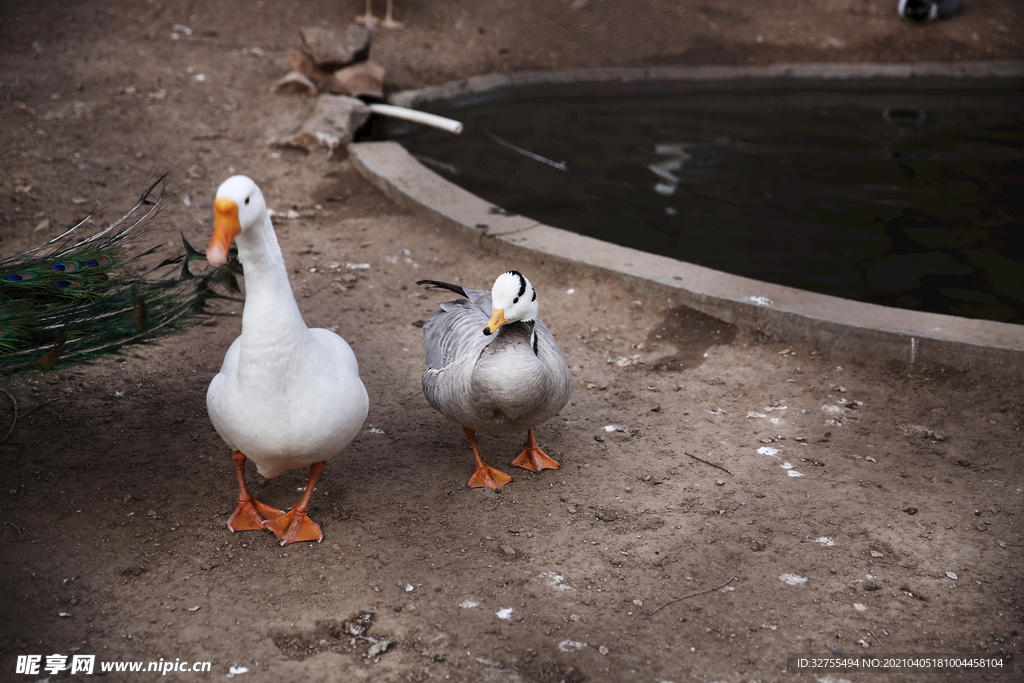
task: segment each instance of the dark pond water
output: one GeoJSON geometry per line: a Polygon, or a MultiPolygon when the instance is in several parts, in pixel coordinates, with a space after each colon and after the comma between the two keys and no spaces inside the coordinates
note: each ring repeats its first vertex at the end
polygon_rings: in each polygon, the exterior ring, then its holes
{"type": "Polygon", "coordinates": [[[475,194],[513,212],[584,235],[740,275],[831,295],[904,308],[1024,324],[1024,87],[994,90],[867,88],[771,91],[756,89],[603,96],[556,93],[451,100],[421,107],[465,122],[461,137],[402,123],[389,123],[387,133],[432,169],[475,194]],[[564,170],[516,151],[513,146],[563,166],[564,170]]]}

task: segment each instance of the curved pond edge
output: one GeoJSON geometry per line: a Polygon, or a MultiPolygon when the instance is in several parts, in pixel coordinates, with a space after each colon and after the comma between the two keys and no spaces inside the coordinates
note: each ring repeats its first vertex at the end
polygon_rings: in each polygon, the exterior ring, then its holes
{"type": "MultiPolygon", "coordinates": [[[[523,216],[511,214],[433,173],[396,142],[367,142],[348,145],[349,158],[360,173],[394,201],[419,213],[445,232],[492,251],[514,263],[527,262],[615,280],[640,296],[661,296],[724,321],[751,328],[781,339],[797,339],[828,347],[910,363],[933,362],[960,369],[973,369],[1010,377],[1024,377],[1024,326],[893,308],[829,296],[755,280],[616,245],[543,224],[523,216]]],[[[778,65],[767,67],[704,67],[657,69],[612,69],[565,72],[539,72],[476,77],[423,90],[399,93],[391,100],[401,106],[415,106],[434,99],[488,93],[506,87],[541,87],[614,81],[652,86],[689,79],[704,82],[761,82],[768,78],[791,82],[805,88],[817,79],[870,80],[875,88],[879,79],[923,77],[945,79],[1024,78],[1024,63],[975,63],[969,64],[861,65],[778,65]]]]}
{"type": "Polygon", "coordinates": [[[1016,79],[1024,79],[1024,62],[1018,61],[994,62],[859,64],[779,64],[759,66],[711,66],[589,69],[551,72],[536,71],[478,76],[422,89],[398,92],[388,98],[392,104],[413,108],[433,101],[474,95],[493,96],[508,88],[527,88],[532,92],[560,92],[563,86],[572,85],[575,93],[587,94],[586,85],[593,84],[596,92],[605,92],[608,85],[614,83],[624,85],[631,92],[663,92],[666,86],[679,90],[704,87],[727,88],[764,87],[769,81],[772,88],[802,88],[823,84],[852,84],[869,81],[873,87],[890,87],[897,90],[905,88],[908,80],[925,81],[937,85],[969,82],[979,86],[1005,84],[1016,79]]]}

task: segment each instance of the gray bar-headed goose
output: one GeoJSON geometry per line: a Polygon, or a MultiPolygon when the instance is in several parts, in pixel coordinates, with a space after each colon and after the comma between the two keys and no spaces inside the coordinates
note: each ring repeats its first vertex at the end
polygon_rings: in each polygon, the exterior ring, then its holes
{"type": "Polygon", "coordinates": [[[422,379],[423,392],[429,404],[449,419],[463,426],[476,458],[476,471],[468,484],[472,487],[489,487],[496,490],[512,480],[508,475],[487,465],[479,454],[474,433],[506,433],[527,430],[527,438],[523,452],[511,464],[537,472],[559,466],[536,445],[533,428],[557,414],[570,399],[573,378],[553,336],[538,316],[536,292],[525,276],[514,270],[499,275],[491,290],[469,290],[456,285],[426,279],[417,283],[452,291],[467,298],[440,304],[440,309],[423,325],[426,366],[422,379]]]}

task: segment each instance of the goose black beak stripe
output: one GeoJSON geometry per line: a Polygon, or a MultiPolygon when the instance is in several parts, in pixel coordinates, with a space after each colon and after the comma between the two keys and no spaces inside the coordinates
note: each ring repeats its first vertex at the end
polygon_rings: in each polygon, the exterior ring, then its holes
{"type": "Polygon", "coordinates": [[[507,322],[503,314],[503,309],[493,309],[492,315],[488,323],[483,330],[483,335],[490,335],[497,331],[497,329],[507,322]]]}

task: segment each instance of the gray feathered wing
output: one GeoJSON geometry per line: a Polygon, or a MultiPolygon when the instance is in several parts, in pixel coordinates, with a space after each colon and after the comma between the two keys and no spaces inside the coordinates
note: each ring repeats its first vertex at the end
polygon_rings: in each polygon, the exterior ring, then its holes
{"type": "Polygon", "coordinates": [[[469,299],[442,303],[439,310],[424,325],[426,368],[422,380],[424,394],[430,405],[454,422],[478,431],[497,433],[529,429],[552,417],[567,403],[571,394],[572,377],[553,336],[541,320],[508,324],[493,335],[483,335],[483,329],[490,318],[491,304],[490,292],[483,290],[464,290],[469,299]]]}
{"type": "MultiPolygon", "coordinates": [[[[466,290],[467,295],[471,297],[470,301],[463,300],[441,303],[439,311],[435,312],[424,325],[424,340],[427,371],[441,371],[458,358],[470,354],[476,359],[490,339],[481,333],[490,318],[491,303],[490,292],[482,290],[466,290]]],[[[425,382],[424,391],[428,390],[425,382]]]]}

